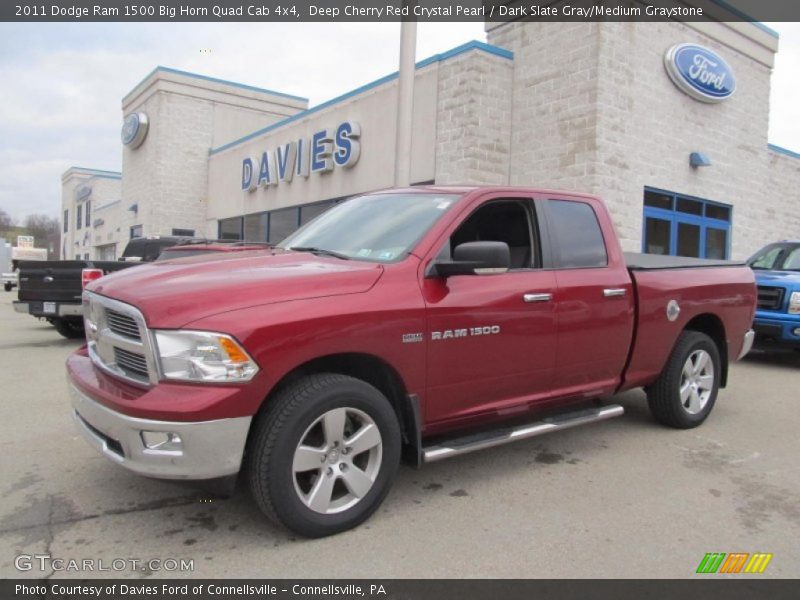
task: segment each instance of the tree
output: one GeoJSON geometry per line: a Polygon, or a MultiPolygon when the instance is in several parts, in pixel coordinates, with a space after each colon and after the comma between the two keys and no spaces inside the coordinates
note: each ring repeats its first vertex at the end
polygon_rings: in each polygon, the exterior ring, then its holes
{"type": "Polygon", "coordinates": [[[4,237],[10,229],[14,227],[14,222],[10,215],[4,210],[0,208],[0,236],[4,237]]]}
{"type": "Polygon", "coordinates": [[[25,217],[25,229],[38,241],[44,242],[53,238],[57,239],[60,231],[60,223],[58,219],[44,214],[32,214],[25,217]]]}

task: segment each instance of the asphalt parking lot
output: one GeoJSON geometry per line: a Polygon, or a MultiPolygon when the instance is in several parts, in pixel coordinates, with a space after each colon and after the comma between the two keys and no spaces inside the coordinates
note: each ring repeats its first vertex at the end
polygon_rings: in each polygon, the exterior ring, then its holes
{"type": "Polygon", "coordinates": [[[54,558],[103,560],[107,568],[113,560],[192,559],[194,571],[179,573],[138,568],[103,572],[56,572],[55,576],[196,577],[400,577],[692,577],[706,552],[770,552],[774,557],[762,577],[800,577],[800,353],[756,354],[732,367],[729,384],[708,421],[697,430],[677,431],[660,427],[650,418],[642,391],[627,393],[617,398],[627,411],[623,417],[433,464],[419,470],[403,467],[390,497],[372,519],[358,529],[323,540],[301,540],[271,525],[258,511],[244,487],[228,500],[213,500],[189,488],[134,476],[97,455],[77,434],[70,417],[63,363],[79,342],[62,339],[49,324],[12,312],[13,293],[0,292],[0,355],[2,378],[0,553],[0,577],[39,577],[53,575],[52,568],[17,571],[16,556],[44,554],[54,558]]]}

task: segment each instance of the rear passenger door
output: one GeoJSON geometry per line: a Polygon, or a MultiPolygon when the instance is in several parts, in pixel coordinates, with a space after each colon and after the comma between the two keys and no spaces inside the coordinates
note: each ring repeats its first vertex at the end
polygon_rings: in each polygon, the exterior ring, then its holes
{"type": "Polygon", "coordinates": [[[617,386],[627,358],[633,332],[633,292],[630,277],[620,253],[615,232],[608,221],[605,232],[591,202],[578,199],[544,198],[537,201],[546,219],[557,285],[555,304],[558,330],[553,392],[557,396],[579,396],[594,397],[611,393],[617,386]]]}

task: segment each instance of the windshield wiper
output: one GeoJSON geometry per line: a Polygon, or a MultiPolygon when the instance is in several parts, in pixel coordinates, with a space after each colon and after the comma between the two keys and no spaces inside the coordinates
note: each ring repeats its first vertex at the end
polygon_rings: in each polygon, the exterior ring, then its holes
{"type": "Polygon", "coordinates": [[[319,254],[333,257],[338,258],[344,260],[349,260],[352,258],[347,255],[330,250],[320,248],[316,247],[308,247],[296,246],[294,247],[289,247],[289,250],[300,252],[309,252],[315,254],[319,254]]]}

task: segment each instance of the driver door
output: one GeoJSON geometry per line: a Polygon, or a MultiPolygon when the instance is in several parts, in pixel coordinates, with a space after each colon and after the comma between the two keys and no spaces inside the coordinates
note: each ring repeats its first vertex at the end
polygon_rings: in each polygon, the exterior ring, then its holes
{"type": "Polygon", "coordinates": [[[451,230],[437,257],[446,261],[458,244],[473,241],[501,241],[510,245],[511,267],[507,273],[488,275],[461,275],[423,279],[423,294],[426,305],[427,337],[427,400],[425,404],[425,422],[432,423],[470,417],[485,412],[511,412],[547,395],[553,382],[556,341],[556,319],[553,299],[557,290],[554,272],[540,268],[543,263],[534,203],[531,198],[503,197],[480,201],[470,214],[451,230]]]}

